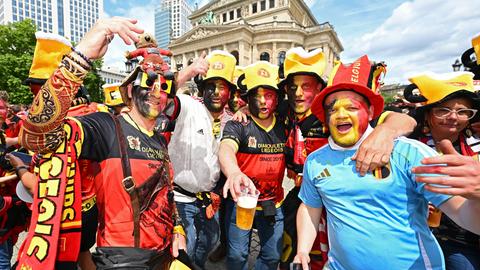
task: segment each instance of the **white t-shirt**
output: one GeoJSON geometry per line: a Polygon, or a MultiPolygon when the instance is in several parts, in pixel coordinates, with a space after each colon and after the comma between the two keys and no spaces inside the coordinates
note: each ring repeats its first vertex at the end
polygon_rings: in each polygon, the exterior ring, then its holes
{"type": "MultiPolygon", "coordinates": [[[[194,193],[205,191],[210,191],[215,187],[220,175],[220,169],[218,157],[219,139],[221,135],[216,138],[213,133],[213,117],[202,102],[190,96],[182,94],[177,95],[180,102],[180,110],[176,121],[175,128],[168,146],[169,155],[174,169],[174,182],[185,190],[194,193]]],[[[194,198],[175,192],[175,200],[182,202],[194,202],[194,198]]],[[[222,126],[231,116],[224,112],[221,118],[222,126]]]]}

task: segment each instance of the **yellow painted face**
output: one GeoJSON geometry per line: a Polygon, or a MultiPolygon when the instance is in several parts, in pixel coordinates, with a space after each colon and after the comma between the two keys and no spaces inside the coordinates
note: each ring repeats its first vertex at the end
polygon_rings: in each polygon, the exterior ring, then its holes
{"type": "Polygon", "coordinates": [[[368,104],[363,98],[363,97],[351,91],[342,91],[340,92],[336,92],[330,95],[325,99],[326,119],[333,140],[339,145],[343,147],[349,147],[357,143],[367,129],[369,121],[371,120],[371,113],[369,109],[368,104]]]}

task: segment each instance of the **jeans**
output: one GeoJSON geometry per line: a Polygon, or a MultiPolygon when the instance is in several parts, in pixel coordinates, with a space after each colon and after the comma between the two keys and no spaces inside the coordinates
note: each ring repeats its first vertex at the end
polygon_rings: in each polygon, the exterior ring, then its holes
{"type": "Polygon", "coordinates": [[[11,259],[13,252],[13,243],[10,238],[9,239],[0,244],[0,270],[10,270],[11,268],[11,259]]]}
{"type": "MultiPolygon", "coordinates": [[[[275,222],[272,226],[269,220],[264,219],[263,211],[256,210],[254,220],[254,225],[257,229],[260,242],[261,249],[255,264],[255,269],[260,270],[276,270],[280,261],[282,251],[283,241],[284,218],[282,209],[280,207],[276,209],[275,222]]],[[[251,235],[253,230],[245,230],[239,229],[236,225],[236,204],[231,200],[227,200],[226,205],[226,215],[225,222],[228,246],[227,257],[228,270],[247,270],[251,235]]]]}
{"type": "Polygon", "coordinates": [[[477,249],[465,246],[455,242],[446,240],[448,241],[439,241],[441,247],[444,254],[445,260],[446,270],[480,270],[480,251],[477,249]]]}
{"type": "Polygon", "coordinates": [[[209,253],[215,246],[219,237],[219,232],[218,213],[211,219],[207,219],[205,209],[197,204],[197,202],[188,203],[176,202],[176,204],[179,214],[182,219],[187,239],[187,253],[191,261],[199,267],[203,269],[209,253]]]}

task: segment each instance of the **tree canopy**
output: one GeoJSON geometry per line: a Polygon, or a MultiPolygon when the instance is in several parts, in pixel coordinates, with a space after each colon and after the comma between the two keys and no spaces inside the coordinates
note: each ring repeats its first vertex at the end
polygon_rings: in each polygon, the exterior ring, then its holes
{"type": "Polygon", "coordinates": [[[30,91],[29,87],[21,84],[27,78],[32,60],[36,41],[35,36],[35,26],[31,20],[25,20],[20,22],[12,23],[5,25],[0,25],[0,56],[0,74],[2,74],[2,78],[0,81],[0,89],[9,92],[9,103],[26,104],[31,103],[33,96],[30,91]]]}
{"type": "MultiPolygon", "coordinates": [[[[0,82],[0,90],[5,90],[9,95],[9,103],[18,104],[30,104],[34,98],[29,87],[21,84],[28,76],[34,53],[36,41],[35,35],[36,27],[30,19],[18,22],[10,23],[6,25],[0,25],[0,74],[2,74],[0,82]]],[[[92,101],[103,102],[103,94],[100,86],[104,83],[98,72],[102,66],[103,62],[101,59],[95,61],[91,71],[85,79],[84,84],[90,94],[92,101]]]]}

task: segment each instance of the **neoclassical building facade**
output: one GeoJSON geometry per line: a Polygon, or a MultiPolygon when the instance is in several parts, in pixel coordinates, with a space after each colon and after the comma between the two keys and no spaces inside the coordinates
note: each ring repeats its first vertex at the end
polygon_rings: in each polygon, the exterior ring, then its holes
{"type": "Polygon", "coordinates": [[[200,9],[193,12],[189,18],[194,26],[192,30],[171,42],[169,48],[174,53],[172,67],[180,69],[186,66],[204,51],[209,52],[216,49],[228,51],[236,57],[239,65],[245,66],[259,60],[266,60],[274,64],[283,63],[286,51],[291,48],[301,46],[308,50],[322,48],[327,58],[327,69],[325,74],[329,73],[334,64],[334,60],[339,59],[339,54],[343,51],[343,47],[333,27],[327,22],[319,24],[304,1],[300,0],[213,0],[200,9]]]}

